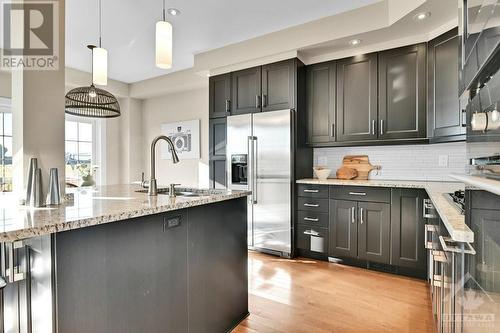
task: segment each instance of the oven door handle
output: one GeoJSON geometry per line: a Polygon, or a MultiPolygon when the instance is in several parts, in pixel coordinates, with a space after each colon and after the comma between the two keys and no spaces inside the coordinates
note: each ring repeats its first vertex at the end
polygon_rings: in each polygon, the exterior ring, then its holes
{"type": "Polygon", "coordinates": [[[424,240],[424,244],[426,249],[430,250],[434,249],[433,243],[431,242],[429,242],[428,237],[429,233],[433,233],[438,231],[436,225],[428,224],[425,225],[424,240]]]}
{"type": "Polygon", "coordinates": [[[464,242],[459,242],[455,241],[449,237],[447,237],[439,236],[439,240],[444,252],[460,253],[472,255],[476,255],[476,251],[475,250],[470,243],[464,242]],[[455,246],[451,246],[449,245],[450,243],[459,244],[457,243],[464,244],[463,248],[457,245],[455,246]]]}

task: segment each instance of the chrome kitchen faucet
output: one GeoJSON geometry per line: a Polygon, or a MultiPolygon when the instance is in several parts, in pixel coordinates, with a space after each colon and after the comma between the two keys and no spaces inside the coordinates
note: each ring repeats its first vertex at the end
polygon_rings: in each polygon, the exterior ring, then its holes
{"type": "Polygon", "coordinates": [[[148,191],[148,195],[152,196],[156,196],[158,194],[157,183],[155,175],[156,154],[155,151],[156,145],[159,140],[165,140],[168,144],[171,151],[173,163],[178,163],[179,159],[177,154],[175,150],[175,146],[170,138],[164,135],[160,135],[153,139],[151,146],[151,174],[150,172],[151,177],[148,191]]]}

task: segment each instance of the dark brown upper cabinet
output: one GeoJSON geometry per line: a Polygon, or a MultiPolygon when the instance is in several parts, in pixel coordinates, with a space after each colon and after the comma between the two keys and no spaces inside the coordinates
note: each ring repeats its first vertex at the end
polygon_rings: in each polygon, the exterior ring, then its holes
{"type": "Polygon", "coordinates": [[[262,66],[262,93],[261,98],[262,112],[289,109],[294,108],[296,74],[295,63],[294,59],[291,59],[262,66]]]}
{"type": "Polygon", "coordinates": [[[379,53],[379,112],[378,139],[387,140],[426,138],[426,44],[418,44],[390,50],[379,53]]]}
{"type": "Polygon", "coordinates": [[[465,140],[466,126],[465,111],[460,108],[458,95],[459,91],[459,74],[457,70],[459,66],[459,46],[458,29],[453,29],[444,34],[439,36],[428,43],[428,135],[431,141],[450,141],[465,140]]]}
{"type": "Polygon", "coordinates": [[[218,75],[209,78],[209,118],[218,118],[225,117],[230,115],[231,107],[231,72],[226,74],[218,75]]]}
{"type": "Polygon", "coordinates": [[[231,114],[233,115],[253,113],[260,112],[262,104],[261,91],[262,84],[261,79],[261,66],[260,66],[238,71],[232,73],[232,96],[231,103],[232,101],[231,114]]]}
{"type": "Polygon", "coordinates": [[[231,115],[243,114],[295,108],[296,92],[296,78],[297,68],[295,59],[291,59],[261,66],[255,67],[235,72],[232,73],[232,96],[231,115]]]}
{"type": "Polygon", "coordinates": [[[318,146],[336,141],[336,129],[335,108],[336,62],[326,62],[312,65],[307,67],[306,74],[306,90],[308,135],[307,140],[309,144],[314,144],[318,146]]]}
{"type": "Polygon", "coordinates": [[[337,141],[354,141],[377,140],[377,83],[377,53],[361,55],[337,61],[337,91],[336,95],[337,111],[337,141]]]}

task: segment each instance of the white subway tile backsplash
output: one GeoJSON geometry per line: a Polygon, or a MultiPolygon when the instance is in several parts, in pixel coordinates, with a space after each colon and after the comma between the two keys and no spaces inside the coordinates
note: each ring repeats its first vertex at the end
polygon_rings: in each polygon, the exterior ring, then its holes
{"type": "Polygon", "coordinates": [[[466,169],[467,160],[466,155],[466,146],[465,142],[458,142],[454,143],[449,143],[426,145],[371,146],[355,147],[314,148],[314,166],[325,164],[317,161],[326,162],[326,166],[332,170],[333,177],[337,169],[341,166],[344,155],[368,155],[370,159],[371,164],[377,165],[381,165],[382,169],[378,172],[372,171],[370,175],[370,179],[413,180],[450,181],[449,174],[454,173],[458,173],[463,174],[466,169]],[[448,167],[439,166],[439,155],[444,155],[448,156],[448,167]]]}

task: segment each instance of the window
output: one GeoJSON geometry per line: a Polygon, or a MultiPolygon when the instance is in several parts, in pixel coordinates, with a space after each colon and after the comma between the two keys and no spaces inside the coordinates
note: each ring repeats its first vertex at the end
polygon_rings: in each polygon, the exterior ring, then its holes
{"type": "Polygon", "coordinates": [[[74,117],[67,117],[65,124],[65,164],[66,180],[67,184],[71,186],[90,185],[86,176],[91,175],[93,179],[96,175],[96,142],[97,124],[95,120],[89,119],[82,119],[74,117]]]}
{"type": "Polygon", "coordinates": [[[8,192],[12,191],[12,152],[13,148],[12,141],[12,117],[10,99],[0,98],[0,191],[4,192],[8,192]]]}

